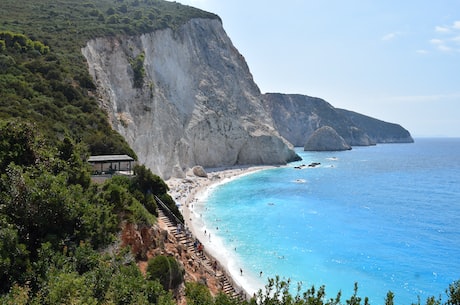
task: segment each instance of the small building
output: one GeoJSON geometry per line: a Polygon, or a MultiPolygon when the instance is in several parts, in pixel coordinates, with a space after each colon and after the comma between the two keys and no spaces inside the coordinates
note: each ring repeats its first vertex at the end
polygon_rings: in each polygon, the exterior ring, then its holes
{"type": "Polygon", "coordinates": [[[93,175],[112,175],[117,173],[121,174],[125,174],[132,175],[134,159],[127,155],[99,155],[97,156],[90,156],[88,160],[92,167],[92,171],[93,175]]]}

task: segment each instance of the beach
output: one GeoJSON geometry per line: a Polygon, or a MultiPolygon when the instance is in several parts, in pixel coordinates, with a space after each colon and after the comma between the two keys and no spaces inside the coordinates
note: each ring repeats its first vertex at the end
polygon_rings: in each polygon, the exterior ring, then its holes
{"type": "Polygon", "coordinates": [[[170,178],[166,182],[170,190],[168,192],[175,201],[179,208],[184,218],[185,224],[191,231],[193,235],[201,241],[205,247],[205,251],[217,260],[238,287],[244,290],[247,294],[251,296],[264,286],[260,279],[255,275],[244,272],[237,263],[235,249],[227,249],[219,237],[219,233],[217,228],[208,228],[202,219],[198,206],[203,205],[210,191],[216,187],[240,177],[266,169],[273,168],[273,166],[239,166],[241,167],[222,168],[206,169],[207,177],[200,177],[195,175],[192,170],[188,171],[185,178],[170,178]]]}

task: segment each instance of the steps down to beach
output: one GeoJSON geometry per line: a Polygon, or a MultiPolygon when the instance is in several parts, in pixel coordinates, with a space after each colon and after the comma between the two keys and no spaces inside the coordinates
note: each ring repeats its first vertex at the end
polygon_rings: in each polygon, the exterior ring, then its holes
{"type": "Polygon", "coordinates": [[[182,224],[176,225],[174,221],[167,216],[161,209],[158,209],[158,220],[165,225],[164,229],[168,231],[168,233],[173,235],[178,243],[181,244],[188,253],[192,253],[193,259],[198,261],[199,265],[204,269],[202,271],[215,278],[217,283],[219,283],[221,291],[230,296],[242,300],[248,298],[242,289],[237,290],[231,280],[227,275],[223,267],[218,266],[218,262],[203,250],[197,248],[197,240],[182,224]]]}

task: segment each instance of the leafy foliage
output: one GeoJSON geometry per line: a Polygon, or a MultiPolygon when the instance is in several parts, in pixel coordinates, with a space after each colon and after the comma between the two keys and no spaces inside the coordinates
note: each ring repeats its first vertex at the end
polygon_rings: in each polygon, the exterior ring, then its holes
{"type": "Polygon", "coordinates": [[[144,63],[145,55],[146,54],[142,53],[138,55],[135,58],[130,61],[134,75],[134,87],[137,88],[141,88],[143,84],[143,80],[145,73],[144,63]]]}
{"type": "Polygon", "coordinates": [[[194,305],[211,304],[215,303],[214,302],[213,298],[209,290],[205,285],[198,283],[187,283],[186,286],[186,294],[187,304],[194,305]]]}
{"type": "MultiPolygon", "coordinates": [[[[106,256],[95,250],[107,246],[114,241],[122,222],[151,225],[156,221],[154,216],[148,212],[143,203],[143,197],[138,200],[134,194],[142,193],[139,185],[124,176],[110,179],[101,185],[90,184],[89,175],[89,166],[86,161],[88,155],[82,146],[75,143],[67,137],[53,146],[44,138],[34,124],[20,121],[0,121],[0,225],[0,294],[0,303],[18,298],[29,304],[54,304],[58,303],[89,304],[111,303],[116,304],[149,304],[157,300],[170,304],[172,299],[159,284],[144,278],[128,252],[106,256]]],[[[151,172],[146,169],[145,174],[151,176],[151,172]]]]}
{"type": "Polygon", "coordinates": [[[159,255],[149,260],[148,264],[147,271],[151,280],[158,280],[161,284],[165,290],[176,289],[183,281],[183,270],[175,259],[174,257],[169,256],[159,255]]]}
{"type": "Polygon", "coordinates": [[[165,182],[158,176],[154,174],[147,168],[143,165],[136,165],[134,168],[135,177],[132,181],[134,188],[140,190],[140,194],[139,192],[138,195],[145,204],[145,207],[152,213],[157,208],[157,204],[153,196],[154,195],[158,196],[161,201],[166,204],[169,210],[183,223],[183,217],[174,201],[168,193],[169,189],[165,182]]]}
{"type": "MultiPolygon", "coordinates": [[[[127,154],[135,157],[134,153],[121,136],[112,130],[107,120],[107,115],[98,107],[95,91],[95,86],[88,72],[86,62],[80,51],[88,40],[96,37],[116,35],[134,35],[167,27],[176,28],[193,17],[218,18],[215,15],[175,3],[153,0],[126,0],[122,1],[104,0],[97,1],[49,0],[26,0],[22,1],[2,0],[0,4],[0,11],[8,13],[2,15],[0,34],[0,118],[20,117],[34,123],[51,138],[56,141],[63,135],[69,135],[73,140],[87,144],[92,154],[127,154]]],[[[143,85],[143,54],[139,54],[132,62],[136,88],[143,85]]]]}
{"type": "Polygon", "coordinates": [[[447,302],[447,305],[460,305],[460,280],[458,280],[456,281],[450,285],[446,292],[447,292],[449,298],[447,302]]]}

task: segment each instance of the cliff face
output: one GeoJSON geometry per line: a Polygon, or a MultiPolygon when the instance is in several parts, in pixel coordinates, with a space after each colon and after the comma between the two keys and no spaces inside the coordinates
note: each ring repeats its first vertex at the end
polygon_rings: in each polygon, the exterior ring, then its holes
{"type": "Polygon", "coordinates": [[[390,123],[386,122],[367,116],[352,111],[341,109],[337,109],[338,112],[345,116],[356,126],[362,130],[365,130],[368,135],[371,139],[377,143],[410,143],[414,142],[414,141],[408,130],[407,130],[398,124],[390,123]]]}
{"type": "Polygon", "coordinates": [[[176,31],[166,29],[135,37],[113,38],[99,38],[89,41],[82,51],[87,60],[90,73],[96,82],[101,105],[107,112],[113,128],[125,137],[138,156],[139,160],[164,179],[172,176],[181,177],[186,169],[196,165],[215,167],[243,164],[282,164],[294,160],[297,156],[288,142],[280,136],[273,126],[272,118],[262,105],[260,91],[254,82],[244,59],[234,47],[217,19],[193,19],[176,31]],[[135,61],[143,58],[142,69],[136,68],[135,61]],[[139,74],[142,79],[139,86],[139,74]]]}
{"type": "Polygon", "coordinates": [[[324,126],[331,126],[350,146],[362,146],[373,145],[377,143],[411,143],[413,140],[408,131],[399,125],[382,121],[350,111],[335,108],[331,105],[322,99],[303,95],[273,93],[263,94],[264,107],[271,114],[276,128],[280,134],[295,146],[304,146],[309,137],[318,129],[324,126]]]}
{"type": "Polygon", "coordinates": [[[303,95],[292,94],[268,93],[263,95],[264,106],[273,118],[275,126],[281,135],[293,144],[294,146],[303,147],[311,135],[319,128],[325,126],[331,126],[349,145],[356,146],[364,146],[376,144],[365,132],[354,125],[352,121],[340,113],[333,106],[322,99],[303,95]]]}

